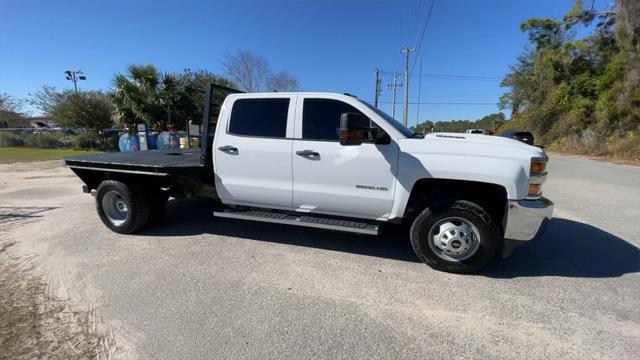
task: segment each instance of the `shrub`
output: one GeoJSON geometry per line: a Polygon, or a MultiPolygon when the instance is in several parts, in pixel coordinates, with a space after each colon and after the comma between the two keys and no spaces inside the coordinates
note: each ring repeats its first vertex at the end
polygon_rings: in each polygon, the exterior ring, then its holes
{"type": "Polygon", "coordinates": [[[640,137],[636,136],[634,132],[628,132],[626,137],[612,137],[606,141],[599,141],[592,135],[593,133],[588,131],[584,131],[578,136],[566,137],[558,139],[549,146],[549,150],[579,154],[597,156],[606,156],[613,159],[624,160],[640,161],[640,137]]]}
{"type": "Polygon", "coordinates": [[[77,149],[93,149],[97,147],[97,139],[96,135],[89,133],[80,133],[72,138],[71,142],[73,147],[77,149]]]}
{"type": "Polygon", "coordinates": [[[18,133],[5,131],[0,131],[0,147],[19,147],[24,146],[24,135],[18,133]]]}
{"type": "Polygon", "coordinates": [[[62,134],[56,133],[37,133],[26,136],[24,145],[31,147],[46,148],[56,148],[63,147],[64,143],[62,134]]]}
{"type": "Polygon", "coordinates": [[[615,157],[623,159],[632,159],[638,161],[640,160],[640,137],[636,136],[630,136],[625,139],[618,142],[610,146],[611,151],[615,157]]]}
{"type": "Polygon", "coordinates": [[[105,139],[104,144],[105,150],[112,151],[118,151],[119,149],[119,139],[120,135],[116,133],[105,139]]]}

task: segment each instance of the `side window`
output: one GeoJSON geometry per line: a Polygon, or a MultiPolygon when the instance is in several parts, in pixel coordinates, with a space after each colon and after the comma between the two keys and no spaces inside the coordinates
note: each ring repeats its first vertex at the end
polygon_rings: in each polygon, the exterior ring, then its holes
{"type": "Polygon", "coordinates": [[[312,140],[330,140],[339,141],[339,136],[340,118],[342,113],[349,112],[362,113],[352,106],[341,101],[330,99],[318,99],[308,98],[304,100],[303,107],[302,130],[302,138],[312,140]]]}
{"type": "Polygon", "coordinates": [[[273,98],[265,99],[258,98],[254,99],[241,99],[234,101],[228,131],[232,134],[247,136],[268,137],[282,138],[286,137],[286,131],[289,102],[289,98],[273,98]]]}

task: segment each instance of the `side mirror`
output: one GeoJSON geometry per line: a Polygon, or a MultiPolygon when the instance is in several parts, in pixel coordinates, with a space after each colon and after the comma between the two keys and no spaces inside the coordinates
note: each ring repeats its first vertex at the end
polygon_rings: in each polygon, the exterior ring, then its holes
{"type": "Polygon", "coordinates": [[[357,113],[342,113],[340,120],[340,144],[347,146],[359,145],[362,144],[365,138],[365,132],[370,129],[365,126],[365,119],[364,115],[357,113]]]}

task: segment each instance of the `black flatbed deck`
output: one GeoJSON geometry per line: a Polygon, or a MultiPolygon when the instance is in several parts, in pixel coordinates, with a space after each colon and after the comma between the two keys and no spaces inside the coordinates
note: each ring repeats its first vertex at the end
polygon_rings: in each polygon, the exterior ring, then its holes
{"type": "Polygon", "coordinates": [[[201,154],[200,149],[186,149],[184,150],[172,149],[170,150],[158,150],[127,152],[119,152],[85,155],[68,156],[63,158],[65,165],[72,168],[124,172],[146,174],[163,176],[170,175],[204,175],[211,170],[202,165],[200,158],[201,154]]]}

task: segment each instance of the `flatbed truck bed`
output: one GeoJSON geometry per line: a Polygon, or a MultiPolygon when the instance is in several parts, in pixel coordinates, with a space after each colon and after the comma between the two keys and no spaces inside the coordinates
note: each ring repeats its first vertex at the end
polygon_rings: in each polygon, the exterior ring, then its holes
{"type": "Polygon", "coordinates": [[[114,152],[98,154],[69,156],[64,158],[64,164],[73,169],[82,169],[101,170],[115,172],[152,175],[161,176],[178,175],[199,176],[207,175],[210,169],[202,164],[200,159],[201,153],[199,149],[186,149],[182,150],[174,149],[168,150],[158,150],[127,152],[114,152]]]}
{"type": "Polygon", "coordinates": [[[139,191],[146,192],[150,198],[165,198],[169,196],[176,198],[188,198],[197,196],[208,197],[218,199],[214,186],[214,176],[211,152],[215,127],[222,103],[228,94],[241,92],[237,90],[210,83],[205,92],[200,149],[179,149],[121,152],[114,152],[98,154],[70,156],[63,158],[64,165],[68,167],[84,181],[83,192],[93,193],[103,181],[108,180],[119,181],[133,186],[139,191]]]}
{"type": "Polygon", "coordinates": [[[201,196],[217,199],[216,193],[213,185],[213,170],[210,162],[203,164],[201,158],[202,154],[200,149],[188,149],[182,150],[172,149],[129,152],[118,152],[86,155],[68,156],[63,159],[64,165],[68,167],[84,181],[83,191],[89,193],[96,189],[101,182],[107,180],[114,180],[134,184],[141,189],[164,189],[163,193],[176,198],[186,198],[201,196]]]}

